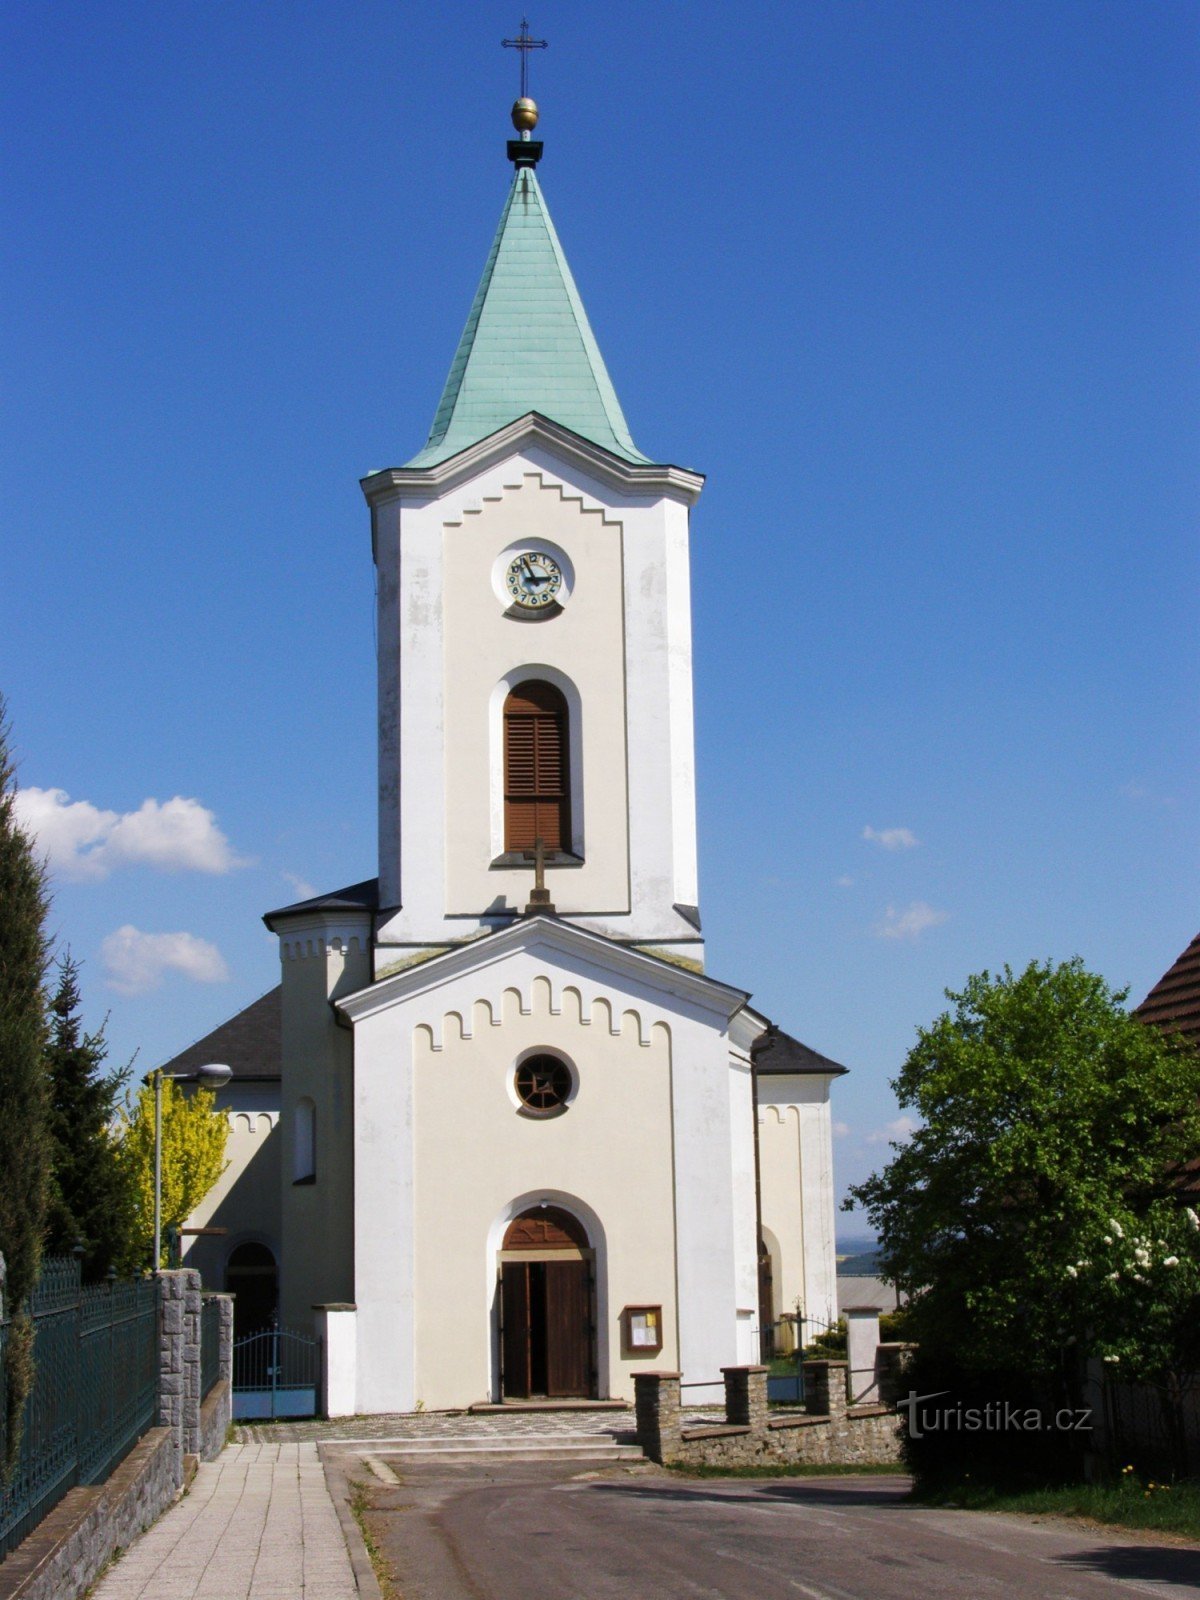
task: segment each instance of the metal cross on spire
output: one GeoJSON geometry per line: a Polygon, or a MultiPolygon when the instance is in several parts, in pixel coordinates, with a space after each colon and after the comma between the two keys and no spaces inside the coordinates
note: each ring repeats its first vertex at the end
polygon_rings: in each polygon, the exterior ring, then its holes
{"type": "Polygon", "coordinates": [[[520,98],[528,98],[528,55],[531,50],[548,48],[548,41],[534,39],[530,36],[528,21],[523,17],[519,36],[515,39],[502,39],[502,46],[520,51],[520,98]]]}

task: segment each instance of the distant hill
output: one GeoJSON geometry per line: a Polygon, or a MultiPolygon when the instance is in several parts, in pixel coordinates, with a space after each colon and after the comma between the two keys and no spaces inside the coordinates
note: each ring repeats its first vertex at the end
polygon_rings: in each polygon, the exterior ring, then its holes
{"type": "Polygon", "coordinates": [[[836,1240],[836,1252],[839,1257],[853,1256],[875,1251],[878,1247],[877,1238],[871,1234],[843,1233],[839,1231],[836,1240]]]}
{"type": "Polygon", "coordinates": [[[878,1274],[879,1251],[875,1248],[860,1253],[837,1257],[837,1276],[842,1277],[872,1277],[878,1274]]]}

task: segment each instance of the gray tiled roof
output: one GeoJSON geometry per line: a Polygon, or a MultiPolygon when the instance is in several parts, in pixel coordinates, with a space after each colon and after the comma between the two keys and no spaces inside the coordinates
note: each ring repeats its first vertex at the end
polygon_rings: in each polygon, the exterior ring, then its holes
{"type": "Polygon", "coordinates": [[[270,911],[263,916],[263,920],[270,928],[274,919],[321,910],[377,910],[379,906],[377,877],[325,894],[316,896],[270,911]]]}
{"type": "Polygon", "coordinates": [[[755,1041],[751,1048],[752,1058],[759,1075],[811,1074],[844,1075],[850,1070],[813,1050],[772,1024],[755,1041]]]}
{"type": "Polygon", "coordinates": [[[278,1081],[281,1071],[281,987],[277,986],[162,1065],[165,1071],[176,1073],[194,1072],[199,1066],[218,1062],[229,1065],[236,1081],[278,1081]]]}

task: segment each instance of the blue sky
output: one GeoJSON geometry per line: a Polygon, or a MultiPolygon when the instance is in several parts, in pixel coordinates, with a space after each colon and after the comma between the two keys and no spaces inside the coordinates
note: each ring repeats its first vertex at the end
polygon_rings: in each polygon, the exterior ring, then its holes
{"type": "MultiPolygon", "coordinates": [[[[547,152],[539,176],[638,446],[710,477],[692,526],[702,900],[711,971],[746,988],[786,1028],[854,1069],[837,1090],[839,1183],[861,1177],[882,1157],[896,1108],[887,1085],[915,1036],[970,971],[1076,954],[1139,999],[1196,932],[1196,587],[1200,61],[1195,6],[1170,0],[858,3],[587,5],[558,0],[530,20],[552,44],[532,62],[547,152]]],[[[7,423],[0,449],[5,535],[0,661],[24,783],[56,831],[54,932],[81,960],[88,1021],[107,1020],[113,1060],[161,1061],[277,981],[263,910],[374,874],[373,573],[359,477],[421,447],[505,197],[516,13],[494,5],[12,4],[2,20],[7,423]]]]}

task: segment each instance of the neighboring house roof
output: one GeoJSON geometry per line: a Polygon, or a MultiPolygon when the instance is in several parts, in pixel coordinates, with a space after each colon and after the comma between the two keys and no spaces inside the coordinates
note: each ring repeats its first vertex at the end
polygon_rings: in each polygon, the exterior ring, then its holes
{"type": "Polygon", "coordinates": [[[312,897],[265,913],[262,919],[270,929],[275,919],[302,915],[316,911],[373,911],[378,909],[378,879],[374,878],[325,894],[312,897]]]}
{"type": "MultiPolygon", "coordinates": [[[[1200,935],[1197,935],[1136,1009],[1134,1013],[1140,1020],[1200,1047],[1200,935]]],[[[1200,1197],[1200,1156],[1181,1165],[1170,1175],[1171,1192],[1180,1197],[1200,1197]]]]}
{"type": "Polygon", "coordinates": [[[908,1297],[903,1291],[898,1295],[895,1287],[878,1277],[844,1276],[839,1274],[837,1278],[837,1293],[838,1305],[841,1310],[860,1308],[875,1308],[885,1312],[895,1310],[899,1304],[906,1304],[908,1297]]]}
{"type": "Polygon", "coordinates": [[[537,412],[624,459],[641,464],[649,460],[635,446],[532,168],[519,166],[424,449],[407,463],[408,468],[425,468],[446,460],[529,412],[537,412]]]}
{"type": "Polygon", "coordinates": [[[845,1075],[849,1069],[820,1054],[772,1024],[755,1041],[751,1049],[751,1055],[759,1076],[808,1074],[831,1075],[845,1075]]]}
{"type": "Polygon", "coordinates": [[[223,1063],[231,1067],[236,1082],[278,1081],[281,1073],[281,986],[276,986],[163,1065],[163,1070],[172,1073],[194,1072],[201,1065],[223,1063]]]}
{"type": "Polygon", "coordinates": [[[1155,1025],[1164,1031],[1181,1035],[1191,1042],[1200,1045],[1200,934],[1198,934],[1133,1013],[1142,1021],[1155,1025]]]}

